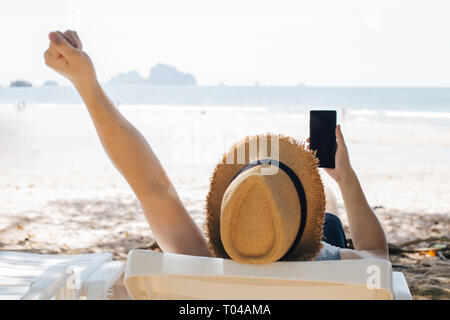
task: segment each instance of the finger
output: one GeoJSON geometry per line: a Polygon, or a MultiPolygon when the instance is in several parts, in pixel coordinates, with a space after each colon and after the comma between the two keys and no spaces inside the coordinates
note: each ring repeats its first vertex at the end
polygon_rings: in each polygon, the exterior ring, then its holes
{"type": "Polygon", "coordinates": [[[45,64],[51,68],[55,69],[56,70],[62,70],[63,66],[64,68],[67,62],[65,58],[59,53],[54,49],[50,48],[46,50],[44,54],[45,64]]]}
{"type": "Polygon", "coordinates": [[[74,54],[76,50],[74,46],[72,46],[64,36],[62,33],[58,32],[50,32],[49,36],[51,43],[51,47],[57,51],[61,54],[66,57],[69,57],[74,54]]]}
{"type": "Polygon", "coordinates": [[[306,140],[306,148],[307,150],[311,150],[310,147],[310,138],[309,136],[306,140]]]}
{"type": "Polygon", "coordinates": [[[78,49],[81,49],[81,45],[78,40],[75,34],[72,30],[68,30],[63,33],[63,34],[70,44],[74,47],[78,49]]]}
{"type": "Polygon", "coordinates": [[[82,49],[82,43],[76,31],[75,30],[73,31],[79,45],[79,49],[82,49]]]}
{"type": "Polygon", "coordinates": [[[53,36],[51,32],[49,35],[50,42],[49,47],[45,53],[44,54],[45,57],[56,58],[60,56],[61,56],[61,54],[56,48],[54,44],[51,40],[51,39],[53,36]]]}
{"type": "Polygon", "coordinates": [[[44,55],[45,59],[57,59],[57,58],[62,55],[53,48],[51,46],[49,49],[45,51],[44,55]]]}
{"type": "Polygon", "coordinates": [[[67,42],[73,47],[76,48],[76,45],[75,40],[74,42],[72,38],[67,35],[67,31],[66,31],[63,33],[59,31],[58,32],[59,34],[64,37],[67,42]]]}
{"type": "Polygon", "coordinates": [[[44,58],[47,64],[48,64],[47,62],[51,61],[49,60],[54,60],[54,56],[52,52],[52,50],[51,52],[49,48],[48,50],[46,50],[44,54],[44,58]]]}
{"type": "Polygon", "coordinates": [[[45,61],[46,65],[51,68],[58,71],[59,72],[64,71],[67,65],[67,60],[62,56],[57,57],[59,58],[48,58],[46,55],[45,61]]]}

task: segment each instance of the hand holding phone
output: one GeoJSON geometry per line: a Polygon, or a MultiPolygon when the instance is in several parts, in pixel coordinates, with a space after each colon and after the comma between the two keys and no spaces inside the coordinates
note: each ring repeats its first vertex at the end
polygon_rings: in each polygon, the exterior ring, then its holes
{"type": "Polygon", "coordinates": [[[310,110],[310,150],[316,150],[316,155],[319,160],[319,167],[328,168],[335,168],[336,138],[336,110],[310,110]]]}

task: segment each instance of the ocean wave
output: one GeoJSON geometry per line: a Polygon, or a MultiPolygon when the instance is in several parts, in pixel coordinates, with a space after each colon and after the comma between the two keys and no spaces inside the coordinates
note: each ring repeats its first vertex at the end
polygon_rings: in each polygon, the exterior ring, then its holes
{"type": "Polygon", "coordinates": [[[409,111],[387,110],[371,110],[367,109],[357,110],[351,109],[353,110],[348,110],[348,114],[352,116],[373,116],[377,117],[398,118],[420,118],[425,119],[423,118],[430,119],[450,119],[450,112],[440,112],[418,111],[409,111]]]}

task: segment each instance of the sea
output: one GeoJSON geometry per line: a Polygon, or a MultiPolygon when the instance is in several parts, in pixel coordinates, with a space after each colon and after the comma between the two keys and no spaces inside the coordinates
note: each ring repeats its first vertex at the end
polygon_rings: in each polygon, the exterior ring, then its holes
{"type": "MultiPolygon", "coordinates": [[[[450,88],[425,88],[397,87],[393,88],[373,87],[319,87],[297,86],[286,87],[276,86],[164,86],[138,85],[122,85],[118,86],[104,85],[105,90],[116,105],[147,105],[190,106],[206,108],[211,107],[245,107],[264,108],[281,112],[296,112],[303,113],[313,109],[337,109],[340,119],[360,121],[404,122],[418,124],[427,124],[443,126],[450,126],[450,88]]],[[[82,101],[74,88],[70,86],[46,86],[41,87],[0,87],[0,109],[6,106],[19,109],[33,106],[37,107],[45,105],[81,105],[82,101]]]]}
{"type": "MultiPolygon", "coordinates": [[[[176,186],[190,210],[197,210],[194,199],[204,199],[212,170],[222,155],[232,144],[248,135],[267,132],[281,133],[303,141],[309,134],[308,111],[312,109],[337,109],[338,122],[342,125],[352,164],[356,170],[370,202],[392,208],[426,210],[432,212],[448,212],[446,174],[450,159],[450,88],[337,88],[315,87],[237,87],[225,86],[167,87],[131,86],[104,86],[105,90],[124,116],[146,139],[176,186]]],[[[31,190],[26,186],[33,185],[35,190],[43,190],[53,197],[73,197],[83,191],[85,196],[97,197],[101,189],[106,196],[114,195],[117,190],[130,190],[112,164],[103,148],[87,109],[74,88],[67,86],[55,87],[0,87],[0,190],[31,190]],[[60,195],[55,195],[56,190],[61,190],[60,195]]],[[[325,183],[338,190],[332,179],[322,172],[325,183]]]]}

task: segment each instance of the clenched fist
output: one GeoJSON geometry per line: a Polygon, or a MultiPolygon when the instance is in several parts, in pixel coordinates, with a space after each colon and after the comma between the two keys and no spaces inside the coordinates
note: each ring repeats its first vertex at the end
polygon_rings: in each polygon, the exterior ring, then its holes
{"type": "Polygon", "coordinates": [[[96,74],[91,60],[87,54],[82,51],[82,44],[76,32],[74,31],[68,30],[63,33],[59,32],[52,32],[49,34],[50,44],[49,48],[44,54],[46,65],[53,69],[71,81],[76,86],[80,86],[84,84],[88,85],[96,82],[96,74]]]}

